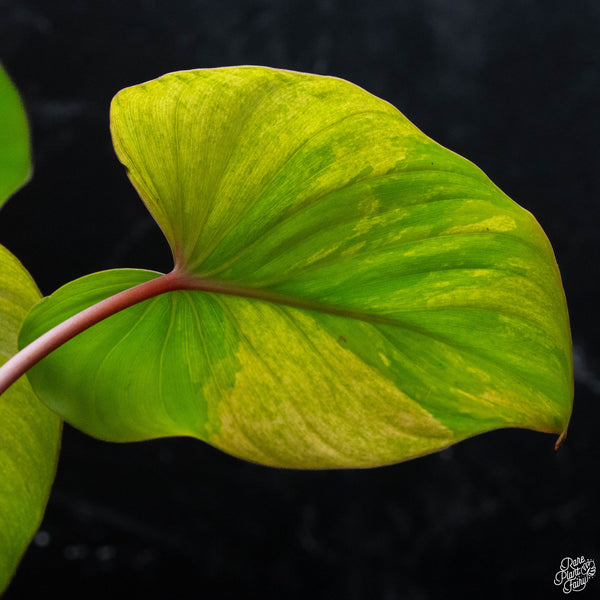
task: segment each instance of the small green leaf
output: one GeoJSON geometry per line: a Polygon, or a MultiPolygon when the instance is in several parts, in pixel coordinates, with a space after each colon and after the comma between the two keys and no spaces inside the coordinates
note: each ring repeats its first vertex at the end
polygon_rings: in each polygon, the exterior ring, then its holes
{"type": "Polygon", "coordinates": [[[29,142],[27,121],[25,113],[17,91],[0,63],[0,205],[29,179],[30,171],[29,142]]]}
{"type": "MultiPolygon", "coordinates": [[[[0,593],[8,584],[21,557],[40,525],[56,470],[61,427],[59,418],[38,400],[26,377],[22,377],[0,397],[0,593]]],[[[40,299],[40,293],[26,270],[8,250],[0,245],[0,366],[17,352],[17,334],[28,311],[40,299]]]]}
{"type": "MultiPolygon", "coordinates": [[[[391,105],[340,79],[255,67],[178,72],[120,92],[112,103],[111,126],[115,148],[130,177],[170,243],[182,287],[122,311],[70,341],[32,369],[30,379],[42,399],[74,425],[102,439],[124,441],[168,435],[194,435],[239,457],[273,465],[307,468],[373,466],[405,460],[495,428],[519,426],[557,434],[566,431],[572,404],[572,364],[568,315],[560,277],[550,244],[534,218],[502,193],[476,166],[428,139],[391,105]]],[[[23,328],[22,345],[83,308],[159,274],[126,270],[100,273],[70,283],[34,309],[23,328]]]]}

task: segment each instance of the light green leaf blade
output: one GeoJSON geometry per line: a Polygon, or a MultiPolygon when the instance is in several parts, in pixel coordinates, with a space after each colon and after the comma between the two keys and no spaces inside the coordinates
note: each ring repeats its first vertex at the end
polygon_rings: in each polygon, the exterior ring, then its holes
{"type": "MultiPolygon", "coordinates": [[[[299,467],[367,466],[375,460],[393,463],[399,456],[422,454],[454,441],[454,434],[347,347],[343,333],[357,344],[373,335],[367,322],[354,330],[346,318],[236,297],[187,290],[161,295],[108,318],[57,350],[51,358],[58,364],[72,364],[64,381],[55,368],[33,369],[32,376],[36,389],[45,390],[45,400],[77,427],[102,439],[126,441],[169,435],[197,436],[233,454],[268,464],[299,467]]],[[[28,329],[28,336],[35,337],[48,327],[108,296],[158,275],[143,271],[118,270],[94,274],[66,285],[36,308],[31,323],[39,322],[41,329],[28,329]]],[[[389,348],[383,325],[377,351],[389,348]]],[[[375,349],[368,349],[367,356],[382,362],[375,349]]]]}
{"type": "Polygon", "coordinates": [[[0,205],[28,180],[31,167],[30,162],[28,125],[25,113],[17,91],[0,63],[0,205]]]}
{"type": "MultiPolygon", "coordinates": [[[[572,366],[568,316],[559,273],[549,241],[533,217],[503,194],[476,166],[428,139],[392,106],[343,80],[255,67],[180,72],[118,93],[112,104],[111,124],[115,148],[131,179],[170,242],[178,271],[193,290],[176,291],[124,311],[70,342],[34,368],[30,378],[41,397],[76,426],[105,439],[126,440],[168,435],[195,435],[234,454],[268,464],[298,467],[370,466],[405,460],[494,428],[516,426],[561,434],[569,422],[572,398],[572,366]],[[73,358],[87,356],[76,375],[71,367],[73,358]]],[[[96,300],[139,282],[139,271],[101,273],[65,286],[33,312],[25,327],[22,344],[96,300]]]]}
{"type": "MultiPolygon", "coordinates": [[[[56,470],[61,428],[59,417],[38,400],[26,377],[21,377],[0,398],[0,592],[7,586],[21,557],[40,525],[56,470]]],[[[40,294],[29,274],[9,251],[0,245],[0,366],[17,352],[17,338],[20,327],[28,311],[40,299],[40,294]]]]}

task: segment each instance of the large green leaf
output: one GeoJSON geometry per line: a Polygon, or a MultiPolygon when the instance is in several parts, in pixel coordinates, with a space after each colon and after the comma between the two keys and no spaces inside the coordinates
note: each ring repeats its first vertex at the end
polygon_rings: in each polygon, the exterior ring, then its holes
{"type": "MultiPolygon", "coordinates": [[[[371,466],[399,461],[439,449],[470,436],[499,427],[525,427],[548,432],[564,433],[570,417],[572,396],[571,346],[566,302],[551,246],[534,218],[502,193],[477,167],[427,138],[391,105],[340,79],[255,67],[178,72],[120,92],[112,102],[111,121],[115,149],[129,176],[170,242],[181,287],[114,315],[61,347],[32,370],[30,377],[41,398],[77,427],[103,439],[126,441],[169,435],[194,435],[232,454],[267,464],[295,467],[371,466]]],[[[24,326],[22,345],[67,317],[122,290],[159,276],[145,271],[124,270],[99,273],[68,284],[36,308],[24,326]]]]}
{"type": "Polygon", "coordinates": [[[30,173],[29,142],[27,120],[18,93],[12,84],[1,64],[0,65],[0,207],[7,198],[26,182],[30,173]]]}
{"type": "MultiPolygon", "coordinates": [[[[22,377],[0,397],[0,593],[6,587],[21,557],[40,524],[54,477],[58,455],[60,435],[60,419],[38,400],[26,378],[22,377]]],[[[0,365],[17,352],[17,337],[19,329],[28,311],[40,299],[40,293],[28,273],[9,251],[0,245],[0,365]]]]}

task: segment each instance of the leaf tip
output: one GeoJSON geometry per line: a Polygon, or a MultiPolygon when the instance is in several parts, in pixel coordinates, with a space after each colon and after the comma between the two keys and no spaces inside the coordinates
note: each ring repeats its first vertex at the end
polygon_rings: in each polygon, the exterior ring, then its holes
{"type": "Polygon", "coordinates": [[[559,451],[558,450],[562,445],[566,439],[567,437],[567,433],[568,429],[566,427],[560,434],[556,442],[554,447],[555,451],[559,451]]]}

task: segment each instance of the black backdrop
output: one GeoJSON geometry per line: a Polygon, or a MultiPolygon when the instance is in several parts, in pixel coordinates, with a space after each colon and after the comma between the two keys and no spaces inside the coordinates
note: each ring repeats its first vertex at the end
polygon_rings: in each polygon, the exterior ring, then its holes
{"type": "MultiPolygon", "coordinates": [[[[287,0],[236,1],[170,0],[90,1],[0,0],[0,57],[21,90],[32,122],[35,169],[34,180],[7,204],[0,216],[0,241],[20,257],[46,295],[65,282],[93,271],[116,267],[170,268],[170,253],[113,154],[108,127],[108,102],[119,89],[173,70],[241,64],[259,64],[341,76],[392,102],[431,137],[474,161],[509,195],[536,215],[554,245],[571,312],[576,370],[575,410],[566,445],[555,455],[552,436],[517,430],[493,432],[416,461],[368,471],[301,472],[277,470],[244,463],[191,439],[168,439],[129,445],[104,444],[66,427],[57,478],[44,521],[6,596],[7,600],[57,593],[64,598],[159,598],[331,599],[546,598],[563,596],[552,580],[564,555],[600,559],[597,425],[600,378],[599,321],[597,316],[599,203],[600,4],[595,0],[433,0],[397,1],[287,0]]],[[[598,597],[600,574],[583,591],[582,597],[598,597]]]]}

